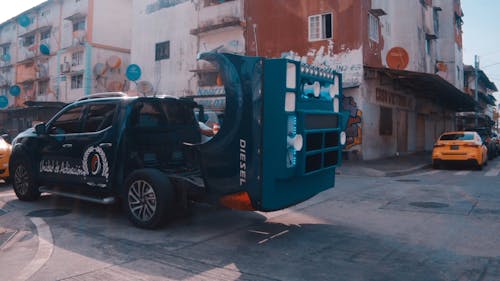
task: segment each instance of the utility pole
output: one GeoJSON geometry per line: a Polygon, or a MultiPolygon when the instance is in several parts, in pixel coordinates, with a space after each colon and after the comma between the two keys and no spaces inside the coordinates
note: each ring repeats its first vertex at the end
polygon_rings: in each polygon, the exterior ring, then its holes
{"type": "Polygon", "coordinates": [[[479,59],[478,55],[475,55],[474,60],[475,61],[474,66],[475,85],[474,94],[474,98],[476,102],[475,115],[475,128],[478,128],[478,109],[479,111],[478,102],[478,73],[479,63],[479,59]]]}

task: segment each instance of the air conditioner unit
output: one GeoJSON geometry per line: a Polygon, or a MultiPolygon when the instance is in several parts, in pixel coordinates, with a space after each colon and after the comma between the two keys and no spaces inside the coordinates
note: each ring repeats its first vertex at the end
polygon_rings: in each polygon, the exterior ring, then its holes
{"type": "Polygon", "coordinates": [[[61,64],[60,66],[60,70],[63,74],[64,73],[70,72],[71,69],[70,64],[69,62],[65,62],[61,64]]]}

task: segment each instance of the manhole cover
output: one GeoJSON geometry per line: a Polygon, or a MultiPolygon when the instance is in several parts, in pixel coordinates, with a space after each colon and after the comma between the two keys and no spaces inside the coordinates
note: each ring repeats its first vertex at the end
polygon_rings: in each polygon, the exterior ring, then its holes
{"type": "Polygon", "coordinates": [[[400,179],[395,181],[402,182],[420,182],[420,180],[416,179],[400,179]]]}
{"type": "Polygon", "coordinates": [[[27,214],[27,216],[32,217],[52,217],[63,216],[68,214],[72,212],[71,211],[67,209],[44,209],[40,210],[36,210],[31,212],[27,214]]]}
{"type": "Polygon", "coordinates": [[[444,203],[432,202],[412,202],[408,204],[415,207],[424,208],[444,208],[449,207],[449,205],[444,203]]]}

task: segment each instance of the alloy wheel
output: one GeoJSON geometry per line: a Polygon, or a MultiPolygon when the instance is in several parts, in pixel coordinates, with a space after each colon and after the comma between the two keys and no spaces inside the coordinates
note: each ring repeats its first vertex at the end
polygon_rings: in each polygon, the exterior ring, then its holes
{"type": "Polygon", "coordinates": [[[18,165],[15,171],[14,180],[14,185],[19,193],[24,195],[28,193],[29,189],[29,177],[27,169],[22,165],[18,165]]]}
{"type": "Polygon", "coordinates": [[[132,183],[129,189],[128,196],[128,202],[129,208],[132,214],[139,220],[144,222],[151,220],[155,213],[157,208],[157,200],[155,192],[152,186],[147,182],[143,180],[137,180],[132,183]]]}

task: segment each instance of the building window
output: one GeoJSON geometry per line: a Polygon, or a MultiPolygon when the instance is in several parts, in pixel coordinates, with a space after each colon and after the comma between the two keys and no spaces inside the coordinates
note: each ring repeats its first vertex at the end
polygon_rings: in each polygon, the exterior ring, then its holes
{"type": "Polygon", "coordinates": [[[50,15],[50,11],[48,8],[47,10],[43,10],[40,12],[40,16],[43,17],[48,17],[50,15]]]}
{"type": "Polygon", "coordinates": [[[49,81],[40,81],[38,84],[38,88],[37,95],[46,95],[48,92],[49,85],[49,81]]]}
{"type": "Polygon", "coordinates": [[[73,22],[73,31],[85,30],[85,20],[81,20],[73,22]]]}
{"type": "Polygon", "coordinates": [[[425,42],[425,48],[426,54],[431,55],[432,41],[431,39],[426,39],[425,42]]]}
{"type": "Polygon", "coordinates": [[[51,32],[52,31],[49,30],[41,32],[40,37],[41,40],[45,40],[50,38],[51,34],[51,32]]]}
{"type": "Polygon", "coordinates": [[[371,14],[369,14],[369,37],[372,41],[379,42],[379,18],[371,14]]]}
{"type": "Polygon", "coordinates": [[[439,13],[440,9],[434,8],[433,13],[433,21],[434,33],[435,35],[439,35],[439,13]]]}
{"type": "Polygon", "coordinates": [[[35,39],[34,35],[31,35],[24,37],[23,46],[26,47],[32,46],[34,43],[35,39]]]}
{"type": "Polygon", "coordinates": [[[393,132],[393,112],[392,108],[384,107],[381,106],[380,109],[379,131],[379,134],[383,136],[391,136],[393,132]]]}
{"type": "Polygon", "coordinates": [[[73,75],[71,78],[71,89],[78,89],[83,88],[83,74],[79,74],[77,75],[73,75]]]}
{"type": "Polygon", "coordinates": [[[72,66],[74,66],[81,65],[83,61],[83,51],[79,51],[72,54],[72,66]]]}
{"type": "Polygon", "coordinates": [[[166,59],[169,59],[170,55],[170,43],[169,41],[165,41],[165,42],[158,43],[156,44],[155,53],[155,60],[158,61],[166,59]]]}
{"type": "Polygon", "coordinates": [[[333,15],[330,13],[327,14],[315,15],[309,17],[309,41],[313,41],[329,39],[333,38],[333,15]]]}
{"type": "Polygon", "coordinates": [[[0,46],[0,55],[2,55],[2,56],[10,53],[10,45],[3,45],[5,46],[0,46]]]}

